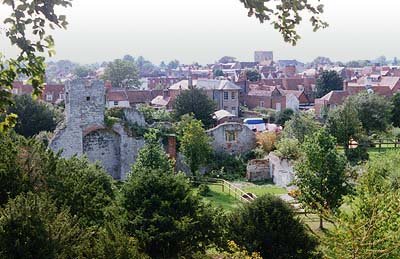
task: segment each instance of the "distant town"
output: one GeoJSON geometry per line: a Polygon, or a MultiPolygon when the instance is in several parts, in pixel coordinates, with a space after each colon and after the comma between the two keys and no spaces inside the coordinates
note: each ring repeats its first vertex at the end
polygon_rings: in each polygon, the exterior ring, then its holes
{"type": "MultiPolygon", "coordinates": [[[[133,86],[126,85],[122,87],[105,80],[106,96],[106,104],[107,108],[118,107],[135,107],[139,104],[147,104],[157,108],[171,109],[175,98],[182,90],[186,90],[191,86],[211,92],[216,90],[214,85],[218,85],[218,81],[227,80],[238,88],[229,90],[233,95],[229,97],[226,93],[217,97],[218,109],[225,110],[234,116],[241,116],[246,109],[253,110],[257,108],[273,109],[279,111],[288,108],[295,110],[304,110],[313,109],[318,117],[324,107],[334,107],[340,105],[347,96],[356,95],[360,92],[372,91],[387,98],[400,90],[400,64],[397,58],[389,60],[382,56],[373,61],[364,60],[345,63],[332,61],[325,57],[318,57],[313,62],[306,64],[296,60],[274,60],[273,51],[254,51],[254,61],[239,61],[232,57],[227,56],[222,58],[214,64],[202,65],[196,63],[189,65],[180,64],[177,60],[168,63],[162,62],[158,67],[141,57],[136,59],[127,54],[122,60],[134,61],[139,69],[139,85],[133,86]],[[334,90],[319,98],[315,98],[315,87],[317,78],[324,71],[334,71],[343,78],[344,82],[342,89],[334,90]]],[[[81,66],[71,61],[65,61],[49,62],[46,73],[47,83],[44,88],[41,98],[45,101],[53,104],[65,100],[65,89],[64,82],[75,77],[80,68],[88,72],[86,77],[94,79],[102,79],[108,63],[81,66]]],[[[21,81],[14,84],[13,94],[28,94],[32,92],[32,87],[21,81]]]]}

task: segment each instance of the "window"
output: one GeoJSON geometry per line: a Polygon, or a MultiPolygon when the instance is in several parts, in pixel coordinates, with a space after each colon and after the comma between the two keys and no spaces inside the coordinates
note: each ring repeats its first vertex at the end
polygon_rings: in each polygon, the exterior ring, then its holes
{"type": "Polygon", "coordinates": [[[237,112],[236,107],[232,107],[231,109],[231,113],[234,115],[237,115],[237,112]]]}
{"type": "Polygon", "coordinates": [[[235,131],[225,131],[225,138],[226,142],[235,142],[237,139],[237,132],[235,131]]]}
{"type": "Polygon", "coordinates": [[[114,101],[114,106],[118,106],[119,102],[118,101],[114,101]]]}
{"type": "Polygon", "coordinates": [[[46,101],[52,101],[53,99],[53,95],[51,94],[47,94],[46,97],[46,101]]]}
{"type": "Polygon", "coordinates": [[[64,100],[65,99],[65,95],[61,93],[60,95],[59,93],[59,99],[64,100]]]}
{"type": "Polygon", "coordinates": [[[264,107],[264,101],[260,101],[259,103],[259,107],[262,108],[264,107]]]}
{"type": "Polygon", "coordinates": [[[90,96],[87,96],[86,99],[86,101],[90,101],[90,96]]]}
{"type": "Polygon", "coordinates": [[[236,97],[235,93],[236,94],[235,92],[231,92],[231,98],[233,101],[236,97]]]}
{"type": "Polygon", "coordinates": [[[228,94],[228,92],[224,92],[224,100],[228,100],[229,99],[228,94]]]}
{"type": "Polygon", "coordinates": [[[12,93],[14,94],[18,94],[18,89],[12,89],[12,93]]]}

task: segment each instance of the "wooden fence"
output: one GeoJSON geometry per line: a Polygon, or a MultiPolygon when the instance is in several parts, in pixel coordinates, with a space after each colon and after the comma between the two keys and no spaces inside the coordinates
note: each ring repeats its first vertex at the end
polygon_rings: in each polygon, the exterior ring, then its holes
{"type": "Polygon", "coordinates": [[[243,190],[239,188],[233,184],[223,179],[213,178],[202,178],[198,179],[193,179],[192,182],[210,185],[220,186],[223,193],[226,193],[243,202],[249,202],[254,201],[255,197],[252,195],[243,191],[243,190]]]}

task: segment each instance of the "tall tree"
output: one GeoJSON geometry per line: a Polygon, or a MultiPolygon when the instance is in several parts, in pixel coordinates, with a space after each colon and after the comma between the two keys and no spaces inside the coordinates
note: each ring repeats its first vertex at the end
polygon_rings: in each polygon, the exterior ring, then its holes
{"type": "Polygon", "coordinates": [[[252,82],[256,82],[260,80],[261,79],[261,75],[257,70],[253,69],[251,70],[246,70],[246,76],[248,80],[252,82]]]}
{"type": "Polygon", "coordinates": [[[339,145],[343,146],[347,150],[349,146],[349,141],[352,139],[356,141],[360,140],[364,134],[361,121],[359,120],[358,111],[355,103],[350,100],[352,99],[347,99],[344,104],[337,108],[332,110],[329,110],[326,124],[330,134],[335,137],[339,145]]]}
{"type": "MultiPolygon", "coordinates": [[[[11,91],[13,82],[21,75],[26,76],[33,87],[33,95],[39,95],[45,81],[45,57],[42,55],[46,50],[49,56],[54,55],[54,41],[51,35],[46,32],[48,27],[54,29],[55,27],[66,28],[67,25],[66,16],[58,14],[57,7],[66,7],[71,6],[71,0],[56,1],[50,0],[41,1],[41,2],[30,0],[28,1],[16,0],[1,1],[5,13],[9,10],[10,15],[6,17],[3,23],[4,34],[10,41],[12,45],[16,46],[19,52],[17,58],[13,58],[5,59],[0,52],[0,115],[6,114],[6,107],[13,104],[11,91]]],[[[0,133],[14,125],[16,121],[16,115],[9,114],[0,118],[0,133]]]]}
{"type": "Polygon", "coordinates": [[[280,125],[285,125],[286,122],[290,120],[293,116],[294,115],[294,111],[292,109],[288,108],[287,108],[282,111],[280,111],[277,115],[276,119],[276,123],[280,125]]]}
{"type": "Polygon", "coordinates": [[[283,136],[287,138],[296,138],[301,143],[303,143],[306,137],[307,136],[312,134],[318,130],[319,126],[314,120],[312,115],[307,113],[306,113],[299,112],[294,114],[292,118],[285,123],[283,132],[283,136]]]}
{"type": "Polygon", "coordinates": [[[193,89],[186,90],[180,93],[175,100],[174,104],[175,116],[178,121],[184,114],[193,114],[195,119],[201,120],[203,124],[207,127],[212,126],[213,123],[212,114],[214,112],[216,105],[214,101],[208,98],[204,91],[200,89],[192,88],[193,89]]]}
{"type": "Polygon", "coordinates": [[[17,123],[15,127],[15,131],[20,134],[26,137],[31,137],[37,134],[42,131],[54,131],[57,125],[63,118],[62,113],[55,107],[41,101],[31,99],[33,98],[29,95],[18,95],[14,97],[15,101],[15,106],[9,107],[8,111],[17,115],[18,116],[17,123]]]}
{"type": "Polygon", "coordinates": [[[213,72],[213,74],[215,78],[218,77],[223,77],[224,75],[223,71],[220,69],[215,69],[213,72]]]}
{"type": "Polygon", "coordinates": [[[178,68],[178,67],[180,64],[181,63],[177,60],[172,60],[174,61],[170,61],[167,66],[169,70],[170,69],[174,69],[178,68]]]}
{"type": "Polygon", "coordinates": [[[59,211],[49,198],[44,195],[36,195],[31,193],[27,193],[19,196],[9,202],[3,210],[0,210],[0,258],[23,258],[30,259],[41,258],[45,259],[56,258],[82,258],[84,248],[88,245],[86,236],[73,217],[71,217],[66,209],[59,211]]]}
{"type": "Polygon", "coordinates": [[[140,174],[131,174],[122,189],[122,199],[121,203],[127,212],[127,220],[126,229],[129,234],[138,238],[140,248],[153,258],[181,258],[180,256],[191,259],[191,255],[199,251],[203,252],[219,238],[219,228],[215,216],[219,214],[201,201],[201,198],[193,193],[190,185],[185,176],[180,174],[176,175],[169,172],[156,171],[146,169],[140,174]]]}
{"type": "Polygon", "coordinates": [[[94,74],[93,68],[92,70],[90,67],[86,66],[77,66],[73,71],[74,75],[76,75],[78,77],[87,77],[94,74]]]}
{"type": "Polygon", "coordinates": [[[306,207],[317,212],[320,216],[320,229],[323,229],[323,215],[326,210],[331,211],[335,210],[341,205],[342,197],[349,192],[349,186],[345,172],[346,162],[344,157],[338,154],[336,147],[336,140],[328,133],[326,129],[322,129],[306,139],[302,146],[302,151],[305,155],[295,164],[296,178],[293,183],[298,187],[301,194],[298,198],[302,203],[306,207]]]}
{"type": "Polygon", "coordinates": [[[391,112],[392,118],[391,116],[392,120],[393,126],[398,127],[400,127],[400,93],[396,93],[392,98],[391,100],[392,104],[392,114],[391,112]]]}
{"type": "Polygon", "coordinates": [[[108,63],[103,76],[103,80],[109,80],[113,87],[129,87],[136,88],[140,86],[139,77],[139,73],[138,69],[134,63],[126,61],[119,59],[117,59],[112,62],[108,63]]]}
{"type": "Polygon", "coordinates": [[[186,130],[184,128],[183,136],[181,142],[181,150],[186,162],[191,170],[192,174],[198,173],[200,166],[204,165],[211,154],[212,150],[209,137],[205,131],[201,122],[197,120],[193,120],[188,123],[186,130]]]}
{"type": "Polygon", "coordinates": [[[385,131],[389,127],[391,120],[391,112],[392,110],[391,103],[385,99],[385,98],[374,93],[361,93],[358,95],[349,97],[349,101],[354,103],[355,107],[357,108],[359,120],[361,121],[363,127],[368,134],[370,134],[373,132],[378,132],[385,131]]]}
{"type": "Polygon", "coordinates": [[[78,216],[81,226],[102,226],[107,219],[107,210],[112,205],[115,198],[115,191],[111,176],[110,176],[97,164],[94,165],[89,163],[86,158],[74,157],[70,159],[60,159],[55,169],[48,178],[48,192],[59,208],[67,207],[72,215],[78,216]]]}
{"type": "Polygon", "coordinates": [[[262,258],[294,258],[299,259],[320,258],[317,253],[317,249],[318,241],[308,233],[306,227],[295,215],[292,209],[283,201],[279,198],[271,195],[267,195],[258,198],[252,202],[240,207],[228,215],[228,219],[226,223],[227,231],[227,239],[233,241],[250,252],[260,252],[262,258]]]}
{"type": "Polygon", "coordinates": [[[26,140],[25,138],[19,135],[9,132],[9,133],[1,135],[0,140],[0,207],[6,203],[11,199],[22,193],[33,191],[39,192],[47,189],[47,175],[54,174],[59,156],[33,139],[26,140]]]}
{"type": "Polygon", "coordinates": [[[400,257],[400,208],[398,202],[400,198],[400,189],[395,175],[399,175],[399,164],[400,158],[399,153],[394,153],[383,156],[378,160],[372,161],[367,164],[363,170],[362,175],[357,184],[354,195],[346,201],[346,209],[341,209],[340,213],[333,215],[331,219],[335,223],[333,227],[328,230],[323,241],[325,255],[330,259],[341,259],[354,258],[373,259],[377,258],[388,259],[400,257]]]}
{"type": "Polygon", "coordinates": [[[145,135],[146,144],[139,152],[138,157],[135,163],[132,167],[132,173],[142,173],[142,171],[147,169],[152,170],[159,170],[165,172],[173,173],[173,164],[171,160],[170,160],[168,156],[162,148],[159,139],[159,137],[155,131],[151,131],[145,135]]]}
{"type": "Polygon", "coordinates": [[[316,98],[320,98],[332,91],[337,90],[342,90],[343,88],[343,78],[335,71],[332,70],[328,71],[323,71],[319,76],[316,83],[316,98]]]}

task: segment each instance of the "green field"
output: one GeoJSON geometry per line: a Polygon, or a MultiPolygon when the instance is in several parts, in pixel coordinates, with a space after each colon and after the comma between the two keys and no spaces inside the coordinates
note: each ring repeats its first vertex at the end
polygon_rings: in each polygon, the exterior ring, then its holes
{"type": "Polygon", "coordinates": [[[212,185],[208,186],[210,187],[211,191],[209,196],[203,198],[208,202],[210,202],[213,206],[220,207],[225,210],[229,211],[237,207],[241,202],[237,199],[227,193],[222,192],[222,190],[221,186],[212,185]]]}
{"type": "MultiPolygon", "coordinates": [[[[241,202],[232,195],[229,194],[227,189],[225,187],[225,192],[222,191],[222,187],[217,185],[209,185],[211,190],[210,195],[203,198],[212,204],[212,205],[220,207],[225,210],[229,211],[237,207],[241,202]]],[[[251,183],[245,182],[237,182],[233,183],[247,193],[252,193],[258,196],[261,196],[265,194],[284,194],[288,192],[285,189],[268,184],[264,185],[256,185],[251,183]]]]}

